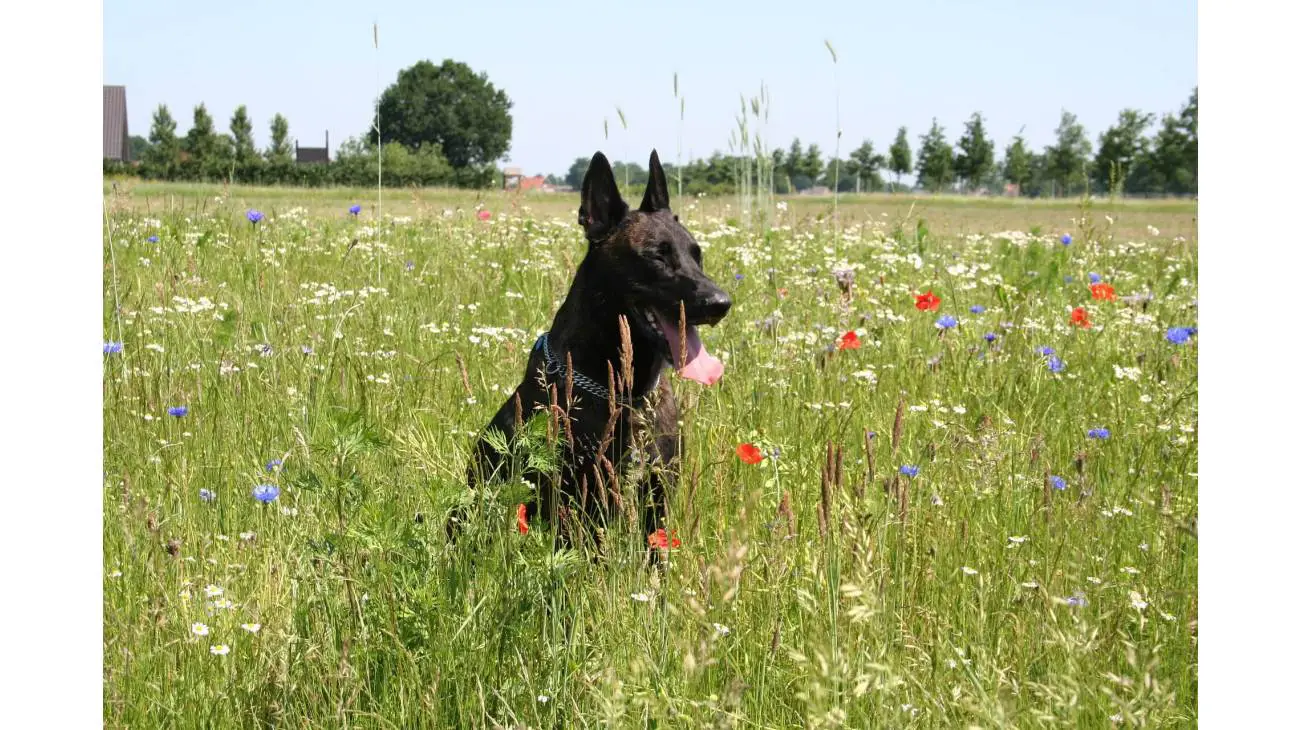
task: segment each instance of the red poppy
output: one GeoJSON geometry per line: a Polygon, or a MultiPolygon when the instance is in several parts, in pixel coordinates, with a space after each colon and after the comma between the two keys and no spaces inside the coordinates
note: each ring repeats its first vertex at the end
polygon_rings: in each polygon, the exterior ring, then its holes
{"type": "Polygon", "coordinates": [[[526,535],[529,529],[527,517],[527,510],[526,505],[521,503],[517,508],[517,524],[518,530],[521,535],[526,535]]]}
{"type": "Polygon", "coordinates": [[[1071,314],[1071,323],[1086,329],[1093,327],[1087,312],[1083,307],[1076,307],[1071,314]]]}
{"type": "Polygon", "coordinates": [[[756,464],[762,461],[764,457],[759,449],[755,445],[748,443],[737,446],[736,453],[741,461],[747,464],[756,464]]]}
{"type": "Polygon", "coordinates": [[[838,342],[838,350],[860,349],[861,344],[859,339],[854,331],[850,330],[842,335],[838,342]]]}
{"type": "Polygon", "coordinates": [[[665,549],[675,549],[681,547],[681,542],[676,535],[676,531],[673,531],[671,537],[666,533],[665,529],[661,528],[648,536],[647,540],[650,547],[665,549]]]}
{"type": "Polygon", "coordinates": [[[1093,298],[1098,300],[1115,301],[1116,297],[1113,286],[1107,283],[1096,283],[1089,286],[1093,298]]]}
{"type": "Polygon", "coordinates": [[[477,215],[478,219],[482,221],[486,221],[490,219],[491,215],[490,211],[484,209],[478,211],[477,215]]]}
{"type": "Polygon", "coordinates": [[[942,299],[929,290],[923,294],[914,295],[916,301],[915,305],[918,310],[925,311],[938,311],[942,299]]]}

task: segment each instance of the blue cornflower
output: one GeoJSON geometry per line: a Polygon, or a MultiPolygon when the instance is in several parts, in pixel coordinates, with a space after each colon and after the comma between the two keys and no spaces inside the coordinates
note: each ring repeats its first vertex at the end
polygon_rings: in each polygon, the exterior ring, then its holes
{"type": "Polygon", "coordinates": [[[1196,328],[1186,327],[1172,327],[1168,329],[1165,337],[1167,341],[1177,345],[1183,345],[1189,340],[1190,336],[1196,333],[1196,328]]]}
{"type": "Polygon", "coordinates": [[[252,492],[253,497],[264,504],[268,504],[276,499],[280,493],[279,487],[267,484],[260,484],[255,487],[252,492]]]}
{"type": "Polygon", "coordinates": [[[948,329],[957,326],[958,322],[956,318],[951,315],[946,315],[946,314],[939,317],[935,325],[937,328],[944,329],[948,329]]]}
{"type": "Polygon", "coordinates": [[[312,355],[314,351],[311,347],[307,345],[303,345],[301,348],[302,354],[307,355],[312,355]]]}
{"type": "Polygon", "coordinates": [[[1072,275],[1065,275],[1064,278],[1064,283],[1068,284],[1073,282],[1074,278],[1072,275]]]}
{"type": "Polygon", "coordinates": [[[899,469],[900,474],[902,474],[911,478],[915,478],[919,472],[919,467],[914,465],[902,465],[899,469]]]}
{"type": "Polygon", "coordinates": [[[1099,274],[1092,272],[1088,274],[1089,281],[1094,284],[1101,282],[1102,278],[1099,274]]]}
{"type": "Polygon", "coordinates": [[[248,219],[251,223],[256,224],[261,221],[264,217],[263,213],[255,209],[249,209],[246,215],[248,219]]]}
{"type": "Polygon", "coordinates": [[[1066,481],[1061,477],[1056,475],[1052,475],[1048,478],[1054,490],[1062,491],[1066,489],[1067,487],[1066,481]]]}
{"type": "Polygon", "coordinates": [[[269,461],[265,466],[265,470],[268,472],[272,472],[277,470],[283,463],[281,459],[276,458],[269,461]]]}
{"type": "Polygon", "coordinates": [[[203,488],[199,490],[199,496],[202,501],[207,502],[212,502],[215,498],[215,493],[209,489],[203,488]]]}
{"type": "Polygon", "coordinates": [[[1077,592],[1066,599],[1065,598],[1067,605],[1074,607],[1085,607],[1089,604],[1086,598],[1081,592],[1077,592]]]}
{"type": "Polygon", "coordinates": [[[103,348],[103,354],[107,355],[110,354],[116,354],[122,352],[124,343],[120,342],[109,341],[104,343],[103,348]]]}
{"type": "Polygon", "coordinates": [[[739,281],[743,280],[744,276],[742,273],[736,273],[735,276],[735,281],[739,281]]]}
{"type": "Polygon", "coordinates": [[[180,418],[188,414],[188,407],[183,405],[179,406],[175,406],[167,408],[167,412],[169,415],[180,418]]]}
{"type": "Polygon", "coordinates": [[[1061,238],[1061,243],[1067,246],[1072,243],[1072,238],[1070,234],[1066,233],[1061,238]]]}
{"type": "Polygon", "coordinates": [[[1048,358],[1047,365],[1048,369],[1053,373],[1059,373],[1065,369],[1065,365],[1059,357],[1054,355],[1048,358]]]}
{"type": "Polygon", "coordinates": [[[406,271],[413,271],[415,268],[415,263],[412,261],[407,261],[405,264],[406,271]]]}
{"type": "Polygon", "coordinates": [[[1110,436],[1110,432],[1108,428],[1101,427],[1090,429],[1087,433],[1087,437],[1093,439],[1108,439],[1110,436]]]}
{"type": "Polygon", "coordinates": [[[159,241],[159,237],[156,235],[152,235],[147,238],[148,242],[152,243],[156,243],[159,241]]]}
{"type": "Polygon", "coordinates": [[[1034,351],[1041,356],[1050,356],[1055,354],[1054,348],[1047,346],[1041,346],[1034,351]]]}
{"type": "Polygon", "coordinates": [[[867,435],[868,439],[874,439],[877,437],[877,433],[874,431],[868,431],[867,435]]]}
{"type": "Polygon", "coordinates": [[[358,215],[361,211],[361,205],[357,204],[353,204],[349,209],[349,213],[354,216],[358,215]]]}
{"type": "Polygon", "coordinates": [[[984,335],[984,338],[987,342],[992,343],[997,339],[998,335],[992,332],[989,332],[984,335]]]}
{"type": "Polygon", "coordinates": [[[975,304],[977,305],[972,305],[969,309],[970,312],[974,314],[980,314],[985,313],[986,309],[983,305],[975,304]]]}

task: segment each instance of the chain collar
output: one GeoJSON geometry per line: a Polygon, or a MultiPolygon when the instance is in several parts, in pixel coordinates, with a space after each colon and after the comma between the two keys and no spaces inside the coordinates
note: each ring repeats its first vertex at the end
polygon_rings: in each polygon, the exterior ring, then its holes
{"type": "MultiPolygon", "coordinates": [[[[556,357],[549,346],[549,332],[541,335],[535,343],[533,350],[542,350],[544,357],[543,370],[547,375],[553,377],[558,376],[565,370],[564,363],[556,357]]],[[[607,402],[610,398],[610,393],[608,388],[574,369],[572,375],[574,385],[594,396],[598,399],[607,402]]],[[[631,407],[643,405],[649,396],[658,386],[658,374],[648,390],[646,395],[638,399],[636,404],[623,395],[614,399],[617,404],[624,407],[631,407]]]]}

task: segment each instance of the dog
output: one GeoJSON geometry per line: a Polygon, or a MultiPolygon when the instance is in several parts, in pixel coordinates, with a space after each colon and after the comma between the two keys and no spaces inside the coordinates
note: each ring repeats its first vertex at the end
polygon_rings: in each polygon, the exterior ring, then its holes
{"type": "MultiPolygon", "coordinates": [[[[665,371],[670,366],[683,378],[713,386],[723,374],[723,364],[702,345],[697,327],[718,324],[732,307],[732,300],[704,271],[700,247],[670,208],[667,179],[656,150],[651,150],[648,184],[640,207],[632,211],[620,195],[610,163],[602,152],[595,153],[583,180],[578,216],[588,247],[548,331],[532,347],[522,380],[477,439],[466,473],[470,490],[511,469],[537,487],[534,496],[520,508],[520,529],[538,515],[560,528],[560,544],[572,546],[574,533],[595,527],[598,539],[611,516],[622,513],[633,526],[639,520],[622,498],[619,483],[632,453],[646,469],[636,491],[641,525],[651,547],[665,525],[668,493],[677,480],[680,440],[677,403],[665,371]],[[510,442],[525,419],[538,412],[548,414],[550,435],[559,443],[559,468],[549,475],[509,463],[484,434],[495,429],[510,442]]],[[[464,507],[454,510],[447,523],[452,541],[464,516],[464,507]]]]}

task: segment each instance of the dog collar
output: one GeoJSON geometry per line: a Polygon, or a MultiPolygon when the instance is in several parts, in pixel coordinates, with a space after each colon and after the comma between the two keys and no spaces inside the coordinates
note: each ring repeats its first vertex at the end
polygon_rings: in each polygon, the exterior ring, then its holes
{"type": "MultiPolygon", "coordinates": [[[[544,360],[543,371],[550,376],[559,376],[565,369],[564,363],[557,358],[549,347],[549,332],[540,335],[533,347],[534,351],[540,350],[543,354],[544,360]]],[[[573,382],[578,387],[599,399],[608,401],[611,396],[608,388],[574,369],[571,374],[573,382]]],[[[636,404],[625,397],[615,397],[615,402],[621,406],[628,407],[644,404],[649,394],[657,388],[659,379],[657,374],[646,395],[639,398],[636,404]]]]}

